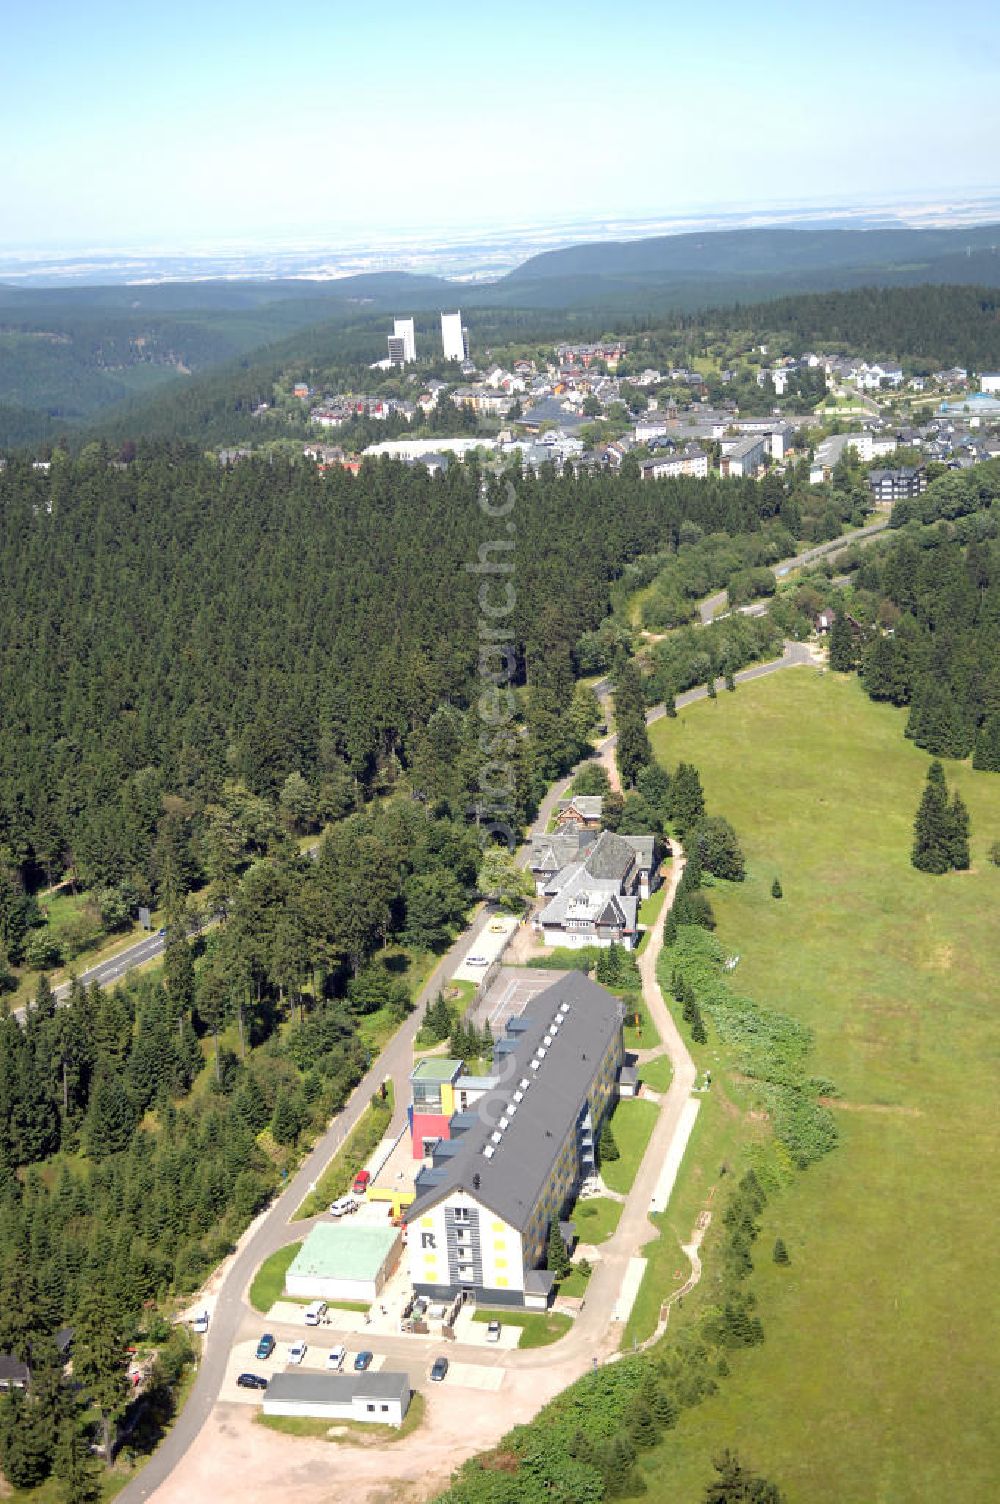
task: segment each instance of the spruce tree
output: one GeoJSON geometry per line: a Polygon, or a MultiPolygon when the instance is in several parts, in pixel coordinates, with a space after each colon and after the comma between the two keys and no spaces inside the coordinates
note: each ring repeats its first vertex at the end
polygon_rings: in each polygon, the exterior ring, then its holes
{"type": "Polygon", "coordinates": [[[957,870],[967,870],[970,865],[970,852],[969,845],[970,823],[968,810],[959,793],[955,791],[948,813],[948,850],[950,865],[957,870]]]}
{"type": "Polygon", "coordinates": [[[773,899],[780,900],[783,896],[783,890],[779,878],[775,875],[771,887],[771,895],[773,899]]]}
{"type": "Polygon", "coordinates": [[[553,1217],[550,1225],[547,1250],[547,1267],[555,1276],[557,1280],[562,1280],[569,1274],[571,1267],[571,1262],[560,1227],[558,1218],[553,1217]]]}
{"type": "Polygon", "coordinates": [[[779,1237],[775,1242],[772,1255],[774,1263],[781,1265],[786,1265],[790,1263],[790,1258],[784,1241],[779,1237]]]}
{"type": "Polygon", "coordinates": [[[972,761],[973,768],[982,771],[1000,772],[1000,713],[993,713],[984,720],[977,734],[972,761]]]}
{"type": "Polygon", "coordinates": [[[735,1454],[727,1450],[713,1460],[713,1465],[718,1476],[709,1483],[703,1496],[703,1504],[783,1504],[782,1496],[778,1488],[767,1480],[752,1474],[742,1466],[735,1454]]]}
{"type": "Polygon", "coordinates": [[[911,856],[912,865],[920,871],[938,875],[948,871],[951,864],[950,856],[951,826],[947,804],[944,774],[942,766],[936,759],[930,766],[921,802],[915,818],[911,856]]]}
{"type": "Polygon", "coordinates": [[[602,1163],[606,1162],[610,1163],[620,1159],[620,1152],[612,1130],[610,1119],[604,1124],[599,1141],[599,1156],[602,1163]]]}
{"type": "Polygon", "coordinates": [[[650,1406],[641,1397],[633,1402],[629,1419],[629,1433],[637,1449],[641,1451],[650,1449],[656,1445],[659,1439],[659,1431],[657,1423],[650,1406]]]}
{"type": "Polygon", "coordinates": [[[855,666],[856,660],[853,636],[846,616],[841,610],[835,614],[830,633],[829,648],[829,664],[831,669],[838,672],[850,672],[855,666]]]}

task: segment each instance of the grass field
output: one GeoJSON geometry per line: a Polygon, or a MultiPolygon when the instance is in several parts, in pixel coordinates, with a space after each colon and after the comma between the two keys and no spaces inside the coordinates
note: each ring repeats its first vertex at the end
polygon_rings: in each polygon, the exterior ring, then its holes
{"type": "Polygon", "coordinates": [[[611,1120],[614,1138],[621,1156],[616,1160],[601,1162],[601,1175],[607,1187],[616,1193],[626,1193],[630,1190],[656,1121],[659,1109],[654,1103],[633,1098],[619,1101],[611,1120]]]}
{"type": "Polygon", "coordinates": [[[673,1076],[673,1069],[668,1055],[663,1055],[638,1066],[640,1080],[655,1092],[662,1093],[667,1091],[673,1076]]]}
{"type": "Polygon", "coordinates": [[[608,1197],[595,1197],[578,1201],[573,1210],[571,1219],[576,1227],[579,1243],[598,1244],[611,1237],[617,1228],[621,1216],[622,1204],[608,1197]]]}
{"type": "MultiPolygon", "coordinates": [[[[750,876],[744,885],[719,885],[711,892],[722,943],[742,957],[733,982],[744,993],[809,1023],[816,1037],[810,1068],[837,1083],[839,1147],[768,1202],[751,1281],[766,1334],[764,1346],[735,1356],[717,1395],[683,1417],[666,1443],[643,1459],[652,1501],[700,1499],[716,1451],[730,1445],[781,1487],[788,1504],[972,1504],[994,1495],[1000,1459],[994,1321],[997,1273],[990,1166],[996,1162],[996,977],[1000,962],[1000,873],[985,857],[1000,832],[1000,777],[945,764],[972,813],[972,871],[935,879],[909,867],[910,828],[930,759],[903,738],[905,713],[867,701],[856,680],[802,669],[761,680],[652,728],[656,752],[672,765],[681,756],[700,767],[710,809],[732,820],[745,846],[750,876]],[[790,1249],[791,1267],[775,1266],[769,1252],[778,1234],[790,1249]],[[777,873],[785,898],[769,897],[777,873]]],[[[746,1117],[740,1083],[728,1077],[712,1037],[700,1053],[721,1087],[707,1096],[667,1217],[671,1231],[686,1237],[724,1162],[767,1126],[746,1117]]],[[[664,1239],[661,1290],[642,1294],[644,1324],[680,1259],[664,1239]]]]}
{"type": "Polygon", "coordinates": [[[286,1272],[302,1246],[302,1241],[296,1241],[279,1250],[262,1263],[251,1284],[248,1295],[249,1302],[255,1311],[266,1314],[283,1293],[286,1272]]]}
{"type": "Polygon", "coordinates": [[[627,1050],[647,1049],[656,1047],[660,1042],[659,1033],[649,1013],[647,1006],[639,993],[630,993],[622,997],[626,1007],[626,1024],[624,1032],[624,1043],[627,1050]]]}
{"type": "Polygon", "coordinates": [[[663,906],[666,894],[666,886],[663,884],[647,899],[641,902],[638,916],[640,925],[644,927],[644,932],[641,937],[637,949],[638,953],[642,953],[645,949],[649,939],[649,935],[663,906]]]}
{"type": "Polygon", "coordinates": [[[513,1309],[479,1307],[474,1313],[474,1321],[487,1323],[497,1319],[502,1324],[521,1327],[520,1349],[528,1349],[550,1345],[566,1334],[572,1324],[572,1318],[560,1312],[529,1312],[513,1309]]]}

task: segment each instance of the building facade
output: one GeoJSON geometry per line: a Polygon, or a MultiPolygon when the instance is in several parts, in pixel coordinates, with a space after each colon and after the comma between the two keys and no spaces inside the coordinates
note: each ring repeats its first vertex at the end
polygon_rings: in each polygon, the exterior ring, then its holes
{"type": "Polygon", "coordinates": [[[466,348],[463,330],[461,311],[457,311],[453,313],[441,313],[441,333],[444,359],[462,362],[466,357],[466,348]]]}

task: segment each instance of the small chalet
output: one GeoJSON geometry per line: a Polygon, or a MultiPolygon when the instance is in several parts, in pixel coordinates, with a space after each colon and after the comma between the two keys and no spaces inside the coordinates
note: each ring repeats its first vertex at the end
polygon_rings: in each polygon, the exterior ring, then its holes
{"type": "Polygon", "coordinates": [[[586,830],[600,830],[603,800],[601,795],[577,795],[570,799],[559,802],[555,816],[557,828],[561,829],[572,828],[586,830]]]}

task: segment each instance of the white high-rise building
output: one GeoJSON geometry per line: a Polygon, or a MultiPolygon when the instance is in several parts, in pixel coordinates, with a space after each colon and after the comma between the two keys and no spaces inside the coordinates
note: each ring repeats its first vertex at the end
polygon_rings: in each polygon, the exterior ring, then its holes
{"type": "Polygon", "coordinates": [[[466,350],[462,323],[461,312],[457,311],[453,313],[441,313],[441,326],[443,353],[445,360],[463,361],[466,357],[466,350]]]}
{"type": "Polygon", "coordinates": [[[416,360],[414,318],[404,319],[396,318],[394,322],[394,336],[403,340],[404,361],[411,362],[416,360]]]}

